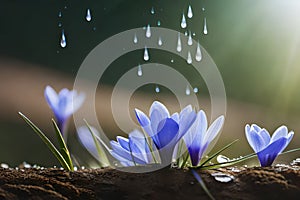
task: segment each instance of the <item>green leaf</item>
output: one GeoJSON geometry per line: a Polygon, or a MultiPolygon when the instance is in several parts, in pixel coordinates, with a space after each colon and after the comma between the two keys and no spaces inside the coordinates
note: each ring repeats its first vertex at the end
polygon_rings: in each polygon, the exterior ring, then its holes
{"type": "Polygon", "coordinates": [[[52,119],[52,123],[54,127],[56,133],[57,139],[59,143],[61,151],[60,151],[65,160],[68,164],[71,171],[74,171],[74,168],[72,160],[69,152],[65,142],[62,136],[62,134],[57,125],[57,124],[54,119],[52,119]]]}
{"type": "Polygon", "coordinates": [[[101,165],[101,167],[105,167],[110,166],[110,163],[105,153],[104,154],[104,150],[100,145],[95,134],[92,130],[92,129],[86,120],[84,120],[92,136],[98,153],[99,159],[99,161],[101,165]]]}
{"type": "Polygon", "coordinates": [[[224,147],[215,153],[211,156],[205,161],[199,166],[201,167],[203,166],[215,157],[217,156],[224,151],[230,147],[238,141],[238,139],[235,140],[224,147]]]}
{"type": "Polygon", "coordinates": [[[33,130],[42,140],[47,146],[54,155],[58,160],[63,167],[68,170],[71,170],[68,164],[64,158],[61,154],[56,148],[42,131],[32,122],[24,115],[20,112],[19,113],[19,114],[23,119],[33,130]]]}

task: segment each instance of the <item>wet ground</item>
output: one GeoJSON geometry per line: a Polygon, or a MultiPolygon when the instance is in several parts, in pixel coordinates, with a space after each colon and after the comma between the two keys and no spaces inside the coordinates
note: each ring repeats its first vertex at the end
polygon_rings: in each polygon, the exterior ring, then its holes
{"type": "MultiPolygon", "coordinates": [[[[170,199],[174,200],[179,199],[209,199],[208,197],[192,174],[190,170],[174,169],[166,168],[158,171],[147,173],[128,173],[109,168],[103,169],[81,169],[74,172],[70,172],[56,168],[26,168],[26,165],[20,168],[13,169],[3,165],[0,168],[0,199],[110,199],[170,199]]],[[[299,162],[295,162],[290,165],[277,165],[273,167],[262,168],[260,167],[251,168],[241,167],[202,171],[198,170],[207,187],[216,199],[299,199],[300,193],[300,169],[299,162]]]]}

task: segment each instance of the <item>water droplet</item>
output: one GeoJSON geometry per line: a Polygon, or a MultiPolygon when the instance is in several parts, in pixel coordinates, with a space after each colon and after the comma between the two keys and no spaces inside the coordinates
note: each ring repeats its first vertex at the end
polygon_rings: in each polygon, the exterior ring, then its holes
{"type": "Polygon", "coordinates": [[[205,8],[203,6],[202,9],[203,13],[205,10],[205,8]]]}
{"type": "Polygon", "coordinates": [[[86,15],[86,19],[89,23],[92,19],[91,13],[90,9],[87,9],[86,15]]]}
{"type": "Polygon", "coordinates": [[[60,21],[58,24],[58,27],[62,27],[62,23],[60,21]]]}
{"type": "Polygon", "coordinates": [[[171,59],[171,63],[174,63],[174,61],[175,60],[171,59]]]}
{"type": "Polygon", "coordinates": [[[151,37],[151,31],[150,26],[148,23],[146,30],[146,37],[149,38],[151,37]]]}
{"type": "Polygon", "coordinates": [[[226,183],[232,181],[234,178],[234,176],[228,174],[220,173],[222,172],[217,172],[215,173],[210,174],[216,179],[214,180],[216,180],[220,182],[226,183]]]}
{"type": "Polygon", "coordinates": [[[62,17],[62,12],[60,11],[58,15],[58,17],[62,17]]]}
{"type": "Polygon", "coordinates": [[[196,86],[193,90],[194,93],[198,93],[198,88],[196,86]]]}
{"type": "Polygon", "coordinates": [[[8,169],[9,167],[9,165],[5,163],[1,163],[0,167],[1,165],[1,169],[2,168],[8,169]]]}
{"type": "Polygon", "coordinates": [[[191,5],[189,5],[188,10],[188,15],[187,13],[188,18],[192,18],[193,16],[192,8],[191,5]]]}
{"type": "Polygon", "coordinates": [[[192,59],[190,51],[188,51],[187,62],[188,64],[192,64],[192,59]]]}
{"type": "Polygon", "coordinates": [[[67,9],[67,6],[65,6],[64,9],[67,9]]]}
{"type": "Polygon", "coordinates": [[[78,169],[75,165],[74,167],[74,171],[77,171],[78,169]]]}
{"type": "Polygon", "coordinates": [[[152,15],[155,14],[155,10],[154,7],[152,7],[150,12],[151,12],[152,15]]]}
{"type": "Polygon", "coordinates": [[[204,25],[203,32],[206,36],[208,34],[207,25],[206,16],[204,19],[204,25]]]}
{"type": "Polygon", "coordinates": [[[159,93],[160,91],[160,89],[158,85],[156,85],[155,90],[156,93],[159,93]]]}
{"type": "Polygon", "coordinates": [[[157,22],[157,26],[161,26],[161,21],[159,19],[157,22]]]}
{"type": "Polygon", "coordinates": [[[177,49],[176,47],[177,52],[181,52],[182,48],[181,40],[180,35],[180,33],[178,33],[177,47],[177,49]]]}
{"type": "Polygon", "coordinates": [[[63,48],[65,48],[67,44],[66,41],[66,37],[63,29],[62,32],[60,43],[60,46],[63,48]]]}
{"type": "Polygon", "coordinates": [[[149,55],[147,47],[145,47],[144,52],[144,60],[147,61],[149,60],[149,55]]]}
{"type": "Polygon", "coordinates": [[[158,45],[161,46],[162,46],[162,38],[160,36],[158,40],[158,45]]]}
{"type": "Polygon", "coordinates": [[[189,32],[188,40],[188,44],[190,47],[193,43],[191,32],[189,32]]]}
{"type": "Polygon", "coordinates": [[[81,166],[81,169],[84,170],[85,168],[85,166],[81,166]]]}
{"type": "Polygon", "coordinates": [[[134,43],[136,44],[138,41],[137,35],[135,33],[133,40],[134,43]]]}
{"type": "Polygon", "coordinates": [[[96,31],[97,28],[95,27],[93,27],[93,31],[96,31]]]}
{"type": "Polygon", "coordinates": [[[217,158],[217,162],[219,163],[223,163],[228,162],[231,160],[227,157],[222,155],[218,155],[217,158]]]}
{"type": "Polygon", "coordinates": [[[232,167],[231,170],[232,172],[236,172],[237,173],[241,171],[241,170],[235,167],[232,167]]]}
{"type": "Polygon", "coordinates": [[[139,77],[143,75],[142,67],[139,63],[138,68],[137,74],[139,77]]]}
{"type": "Polygon", "coordinates": [[[196,33],[194,31],[192,35],[195,36],[196,36],[196,33]]]}
{"type": "Polygon", "coordinates": [[[198,60],[198,62],[202,60],[202,56],[200,44],[198,41],[197,46],[195,58],[197,62],[198,60]]]}
{"type": "Polygon", "coordinates": [[[187,26],[186,19],[184,14],[183,12],[181,23],[181,28],[186,28],[187,26]]]}
{"type": "Polygon", "coordinates": [[[187,84],[186,88],[185,93],[187,96],[190,95],[190,88],[187,84]]]}

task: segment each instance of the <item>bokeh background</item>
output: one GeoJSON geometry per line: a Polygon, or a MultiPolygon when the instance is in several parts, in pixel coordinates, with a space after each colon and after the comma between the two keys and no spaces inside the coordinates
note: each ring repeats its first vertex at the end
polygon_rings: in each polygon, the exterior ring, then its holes
{"type": "MultiPolygon", "coordinates": [[[[273,132],[279,125],[286,124],[288,128],[295,131],[295,136],[287,149],[297,148],[300,144],[300,94],[299,90],[300,78],[300,2],[296,0],[188,0],[142,0],[78,1],[59,0],[53,1],[13,1],[3,0],[0,7],[0,162],[15,166],[24,161],[47,166],[59,164],[44,144],[18,116],[17,112],[22,111],[54,140],[54,134],[50,122],[52,115],[43,97],[43,90],[48,84],[58,90],[64,87],[72,88],[76,73],[83,60],[92,49],[107,38],[122,31],[147,25],[156,26],[158,19],[163,27],[185,32],[180,26],[182,13],[187,11],[188,5],[192,5],[194,17],[188,20],[188,29],[195,33],[194,39],[199,41],[213,59],[220,70],[226,88],[228,104],[225,126],[215,149],[221,147],[235,139],[241,139],[233,148],[225,153],[228,157],[238,157],[252,152],[244,137],[244,127],[246,123],[256,123],[273,132]],[[59,44],[61,32],[64,28],[67,39],[67,47],[62,49],[59,44]],[[207,17],[208,35],[203,34],[203,18],[207,17]],[[88,7],[92,13],[92,19],[89,23],[84,19],[88,7]],[[155,10],[155,14],[150,13],[152,6],[155,10]]],[[[139,63],[143,65],[142,50],[123,56],[112,64],[101,79],[101,89],[97,98],[99,120],[111,138],[122,133],[114,123],[110,109],[109,100],[111,89],[121,75],[139,63]]],[[[152,51],[150,60],[170,65],[188,77],[192,84],[199,87],[198,97],[208,104],[202,106],[209,111],[209,100],[205,84],[191,71],[187,70],[186,62],[166,52],[152,51]],[[172,58],[175,62],[171,63],[172,58]]],[[[174,111],[179,107],[168,89],[162,87],[159,94],[154,91],[155,85],[147,85],[137,91],[131,103],[132,108],[143,106],[142,110],[146,111],[154,99],[160,100],[174,111]]],[[[75,131],[71,120],[69,145],[71,150],[81,163],[85,164],[90,157],[77,141],[75,131]]],[[[288,162],[299,156],[299,152],[278,157],[277,162],[288,162]]],[[[258,164],[254,158],[251,164],[258,164]]]]}

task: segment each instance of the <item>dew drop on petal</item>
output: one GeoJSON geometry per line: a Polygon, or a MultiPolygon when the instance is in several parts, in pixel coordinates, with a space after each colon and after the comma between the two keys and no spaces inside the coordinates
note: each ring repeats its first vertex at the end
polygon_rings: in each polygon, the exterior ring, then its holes
{"type": "Polygon", "coordinates": [[[149,59],[149,55],[147,47],[145,47],[144,52],[144,57],[143,57],[145,61],[148,61],[149,59]]]}
{"type": "Polygon", "coordinates": [[[193,16],[192,8],[191,5],[189,5],[188,10],[188,15],[187,13],[188,18],[192,18],[193,16]]]}
{"type": "Polygon", "coordinates": [[[135,33],[133,40],[134,43],[136,44],[138,41],[137,35],[135,33]]]}
{"type": "Polygon", "coordinates": [[[187,26],[186,19],[184,14],[183,12],[181,23],[181,28],[186,28],[187,26]]]}
{"type": "Polygon", "coordinates": [[[217,162],[219,163],[223,163],[228,162],[231,160],[227,157],[222,155],[218,155],[217,158],[217,162]]]}
{"type": "Polygon", "coordinates": [[[202,56],[200,44],[198,41],[197,46],[195,58],[196,61],[200,62],[202,60],[202,56]]]}
{"type": "Polygon", "coordinates": [[[146,37],[149,38],[151,37],[151,31],[149,23],[146,28],[146,37]]]}
{"type": "Polygon", "coordinates": [[[176,50],[178,51],[176,52],[181,52],[182,50],[182,46],[181,42],[180,33],[178,33],[177,46],[176,50]]]}
{"type": "Polygon", "coordinates": [[[65,32],[64,34],[64,30],[62,30],[61,38],[60,42],[60,46],[63,48],[65,48],[67,46],[65,32]]]}
{"type": "Polygon", "coordinates": [[[156,93],[159,93],[160,91],[160,89],[158,85],[156,85],[155,90],[156,93]]]}
{"type": "Polygon", "coordinates": [[[188,41],[189,42],[187,42],[190,47],[193,43],[191,32],[189,32],[188,41]]]}
{"type": "Polygon", "coordinates": [[[158,45],[161,46],[162,46],[162,38],[160,36],[158,40],[158,45]]]}
{"type": "Polygon", "coordinates": [[[187,60],[186,60],[188,64],[192,64],[192,59],[190,51],[188,51],[187,60]]]}
{"type": "Polygon", "coordinates": [[[208,34],[207,23],[206,18],[205,16],[204,21],[203,33],[206,35],[208,34]]]}
{"type": "Polygon", "coordinates": [[[140,78],[143,74],[142,67],[139,63],[138,68],[137,74],[140,78]]]}
{"type": "Polygon", "coordinates": [[[90,22],[92,19],[91,13],[90,9],[87,9],[86,15],[85,19],[86,17],[86,21],[90,22]]]}
{"type": "Polygon", "coordinates": [[[187,84],[186,88],[185,93],[188,97],[190,95],[191,91],[190,92],[190,88],[187,84]]]}

